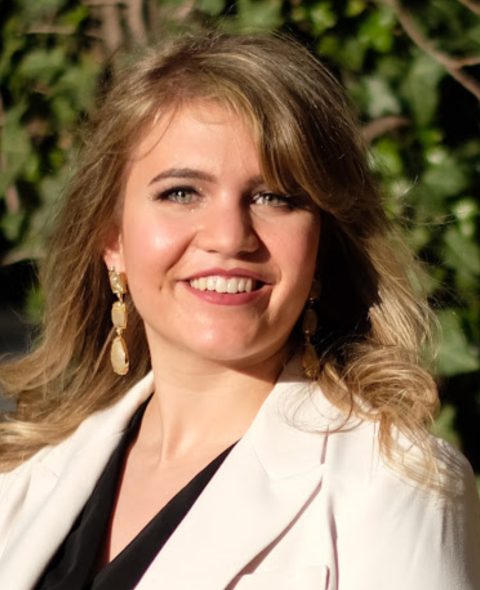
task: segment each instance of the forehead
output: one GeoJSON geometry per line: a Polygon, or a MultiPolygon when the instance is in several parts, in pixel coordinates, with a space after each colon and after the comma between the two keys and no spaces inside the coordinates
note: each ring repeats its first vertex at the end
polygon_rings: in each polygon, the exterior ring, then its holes
{"type": "Polygon", "coordinates": [[[242,169],[260,175],[260,165],[254,135],[244,118],[231,110],[214,103],[192,103],[180,107],[172,108],[158,116],[145,130],[130,156],[126,173],[127,187],[133,177],[156,174],[167,168],[189,168],[203,170],[214,175],[225,172],[232,167],[232,160],[236,161],[236,171],[242,169]]]}
{"type": "MultiPolygon", "coordinates": [[[[199,142],[217,139],[232,140],[237,136],[243,139],[247,138],[253,144],[256,136],[251,124],[247,123],[247,117],[241,115],[232,109],[215,102],[191,102],[179,106],[175,105],[157,114],[149,125],[145,128],[133,150],[130,159],[134,161],[141,159],[160,144],[164,145],[167,150],[170,143],[183,143],[193,148],[199,144],[199,142]],[[231,133],[225,133],[226,127],[231,133]]],[[[202,149],[206,149],[203,144],[202,149]]]]}

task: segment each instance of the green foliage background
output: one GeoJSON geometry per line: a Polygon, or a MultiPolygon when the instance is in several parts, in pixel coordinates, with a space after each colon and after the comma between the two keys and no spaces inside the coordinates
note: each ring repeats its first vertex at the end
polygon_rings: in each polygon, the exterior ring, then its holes
{"type": "MultiPolygon", "coordinates": [[[[40,259],[53,204],[61,192],[75,162],[78,125],[94,100],[102,82],[114,72],[118,48],[162,36],[170,28],[217,25],[231,31],[281,30],[294,35],[319,54],[341,80],[357,109],[373,151],[372,162],[389,195],[387,206],[432,277],[430,291],[444,334],[437,367],[444,406],[438,421],[439,433],[462,448],[479,473],[480,457],[477,430],[480,424],[480,252],[479,214],[480,162],[479,110],[480,92],[480,4],[475,0],[376,0],[122,0],[1,0],[0,79],[1,86],[0,219],[0,255],[3,265],[40,259]]],[[[29,309],[33,319],[42,303],[35,289],[29,297],[29,309]]]]}

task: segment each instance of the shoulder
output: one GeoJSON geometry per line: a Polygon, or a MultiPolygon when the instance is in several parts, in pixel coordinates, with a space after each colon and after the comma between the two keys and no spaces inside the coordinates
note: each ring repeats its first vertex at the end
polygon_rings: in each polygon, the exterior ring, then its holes
{"type": "Polygon", "coordinates": [[[153,375],[150,373],[132,387],[122,398],[113,405],[86,418],[73,433],[60,443],[54,446],[46,446],[27,460],[11,471],[0,474],[0,506],[6,495],[19,486],[27,486],[34,472],[40,468],[45,471],[49,471],[57,478],[75,458],[86,451],[98,449],[99,454],[108,439],[116,440],[121,435],[138,406],[150,395],[153,387],[153,375]]]}
{"type": "MultiPolygon", "coordinates": [[[[324,491],[329,499],[338,536],[337,544],[339,568],[343,575],[345,588],[363,590],[364,586],[357,582],[363,576],[369,580],[369,587],[387,587],[391,590],[409,589],[436,590],[471,590],[480,588],[480,503],[471,466],[461,453],[444,441],[432,437],[430,441],[439,471],[456,483],[454,491],[442,493],[421,485],[394,469],[386,462],[379,449],[378,425],[371,422],[361,422],[356,427],[330,434],[326,449],[324,491]]],[[[401,444],[407,460],[420,454],[415,444],[404,440],[401,444]]]]}
{"type": "Polygon", "coordinates": [[[0,556],[13,538],[19,539],[23,537],[23,532],[36,522],[51,522],[57,518],[57,514],[62,514],[63,523],[68,522],[68,518],[76,514],[89,496],[136,409],[152,393],[153,377],[149,375],[138,383],[114,405],[105,410],[92,415],[82,422],[73,434],[57,445],[44,448],[15,469],[0,476],[0,556]]]}
{"type": "MultiPolygon", "coordinates": [[[[446,442],[434,437],[429,438],[439,472],[456,483],[455,490],[444,494],[422,485],[390,466],[380,451],[379,423],[348,416],[332,404],[317,385],[305,382],[298,376],[292,380],[282,403],[282,410],[288,411],[288,421],[297,428],[311,433],[311,445],[316,446],[315,433],[325,441],[322,450],[323,475],[317,503],[326,517],[325,525],[331,530],[339,574],[339,590],[365,590],[375,588],[396,590],[480,590],[480,503],[471,466],[461,453],[446,442]]],[[[421,456],[420,450],[415,443],[399,435],[398,442],[405,461],[414,464],[421,456]]]]}
{"type": "Polygon", "coordinates": [[[391,453],[395,453],[395,461],[387,459],[381,449],[379,422],[350,418],[338,429],[328,433],[328,447],[327,464],[335,468],[335,473],[341,473],[343,479],[355,481],[362,487],[369,488],[373,485],[383,484],[413,490],[424,488],[444,487],[446,496],[460,496],[465,490],[465,482],[470,482],[474,480],[473,472],[470,464],[460,451],[444,440],[426,433],[423,445],[432,452],[432,468],[436,472],[429,476],[425,458],[419,443],[402,434],[397,433],[393,435],[397,446],[391,453]],[[428,480],[430,476],[432,478],[430,487],[428,480]]]}
{"type": "MultiPolygon", "coordinates": [[[[309,453],[312,459],[308,465],[314,464],[314,455],[321,464],[322,478],[312,508],[317,516],[310,521],[317,524],[320,517],[324,528],[329,531],[339,579],[339,590],[369,590],[374,587],[398,590],[480,590],[480,504],[471,467],[462,455],[445,442],[432,437],[430,441],[439,469],[457,482],[456,491],[453,495],[442,494],[418,483],[389,465],[380,451],[379,423],[348,416],[332,404],[316,384],[302,380],[300,373],[282,375],[283,388],[276,397],[278,413],[294,432],[301,431],[305,436],[290,434],[287,428],[281,427],[273,420],[265,423],[263,430],[268,430],[269,448],[282,451],[283,456],[292,456],[291,443],[296,444],[302,453],[309,453]]],[[[399,445],[408,461],[421,456],[418,445],[399,436],[399,445]]],[[[301,464],[301,458],[297,452],[293,459],[301,464]]]]}
{"type": "MultiPolygon", "coordinates": [[[[278,412],[288,424],[299,430],[319,434],[325,438],[325,444],[323,460],[326,472],[339,484],[354,483],[356,488],[361,487],[369,490],[373,485],[389,484],[415,490],[420,489],[407,475],[403,476],[402,471],[407,472],[410,465],[420,481],[428,477],[427,469],[422,473],[423,454],[417,442],[400,433],[393,433],[392,437],[396,443],[396,450],[399,461],[399,469],[393,467],[395,461],[386,461],[380,447],[380,422],[372,420],[362,419],[353,412],[349,414],[335,406],[317,383],[312,382],[302,377],[302,371],[298,364],[292,361],[281,376],[283,388],[275,397],[275,403],[278,412]],[[402,470],[402,464],[406,469],[402,470]]],[[[462,493],[465,487],[462,482],[471,483],[474,479],[471,467],[466,458],[456,449],[442,439],[426,434],[425,445],[431,448],[434,461],[441,477],[452,479],[457,482],[456,493],[462,493]]]]}

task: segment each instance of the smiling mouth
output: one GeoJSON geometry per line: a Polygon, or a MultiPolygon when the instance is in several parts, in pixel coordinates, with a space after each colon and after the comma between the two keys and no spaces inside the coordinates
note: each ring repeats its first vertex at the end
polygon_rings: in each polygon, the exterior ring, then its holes
{"type": "Polygon", "coordinates": [[[264,284],[259,281],[244,277],[230,277],[228,278],[220,276],[209,276],[189,280],[189,283],[192,288],[201,291],[208,291],[226,294],[249,293],[260,288],[264,284]]]}

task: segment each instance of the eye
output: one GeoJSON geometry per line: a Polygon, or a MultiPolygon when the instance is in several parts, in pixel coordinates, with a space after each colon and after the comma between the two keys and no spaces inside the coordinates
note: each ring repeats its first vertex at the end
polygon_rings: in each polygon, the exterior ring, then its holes
{"type": "Polygon", "coordinates": [[[191,187],[176,187],[163,191],[157,195],[154,199],[162,201],[169,201],[180,204],[188,205],[195,201],[199,196],[197,191],[191,187]]]}
{"type": "Polygon", "coordinates": [[[269,192],[262,192],[254,196],[253,200],[256,205],[266,205],[272,207],[286,207],[290,209],[295,209],[295,200],[287,195],[283,195],[269,192]]]}
{"type": "Polygon", "coordinates": [[[276,207],[280,206],[284,206],[286,204],[285,197],[273,193],[263,192],[255,196],[253,200],[254,200],[255,204],[262,205],[267,205],[276,207]]]}

